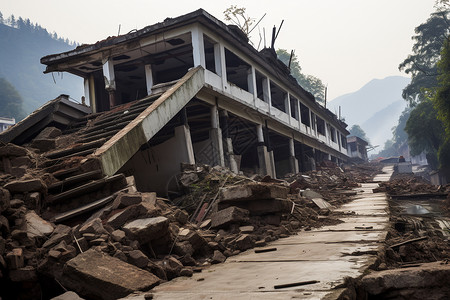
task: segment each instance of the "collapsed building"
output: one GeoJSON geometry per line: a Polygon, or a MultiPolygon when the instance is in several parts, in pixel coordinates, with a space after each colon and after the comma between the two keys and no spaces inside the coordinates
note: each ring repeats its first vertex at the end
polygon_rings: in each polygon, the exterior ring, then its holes
{"type": "Polygon", "coordinates": [[[83,156],[96,159],[103,176],[113,176],[117,174],[133,175],[139,191],[155,191],[166,196],[182,163],[226,166],[234,172],[268,174],[274,178],[315,168],[315,164],[325,160],[341,163],[347,160],[347,125],[315,101],[313,95],[303,89],[290,74],[289,68],[279,61],[273,48],[266,48],[258,52],[248,41],[248,37],[235,26],[226,25],[201,9],[177,18],[169,18],[164,21],[124,35],[108,38],[91,45],[82,45],[71,51],[42,57],[41,62],[47,66],[45,72],[68,72],[84,78],[85,102],[90,105],[72,103],[65,94],[46,104],[14,127],[0,136],[0,141],[21,144],[29,142],[46,127],[53,126],[62,130],[63,134],[73,136],[60,145],[50,144],[45,150],[59,149],[45,155],[52,160],[83,156]]]}

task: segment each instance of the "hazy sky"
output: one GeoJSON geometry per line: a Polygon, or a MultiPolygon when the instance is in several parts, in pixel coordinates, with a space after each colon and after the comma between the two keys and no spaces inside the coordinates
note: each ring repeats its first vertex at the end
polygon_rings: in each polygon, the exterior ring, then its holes
{"type": "MultiPolygon", "coordinates": [[[[355,91],[374,78],[380,79],[392,75],[406,75],[398,71],[398,65],[411,51],[413,43],[411,39],[415,28],[426,20],[434,9],[434,0],[312,0],[270,1],[266,0],[228,1],[183,1],[177,0],[165,1],[143,0],[111,1],[97,0],[73,0],[69,1],[55,0],[0,0],[0,10],[5,18],[14,13],[16,18],[20,16],[39,24],[50,32],[56,31],[58,35],[80,43],[92,43],[117,34],[120,23],[122,34],[162,21],[167,17],[175,17],[202,8],[223,22],[223,11],[232,4],[247,8],[247,14],[256,19],[268,13],[260,24],[261,34],[264,26],[266,33],[266,40],[270,41],[270,33],[274,24],[278,26],[284,18],[284,23],[275,45],[276,48],[295,49],[304,73],[319,77],[328,87],[328,98],[332,99],[343,94],[355,91]]],[[[258,28],[252,32],[252,40],[258,43],[259,39],[258,28]]]]}

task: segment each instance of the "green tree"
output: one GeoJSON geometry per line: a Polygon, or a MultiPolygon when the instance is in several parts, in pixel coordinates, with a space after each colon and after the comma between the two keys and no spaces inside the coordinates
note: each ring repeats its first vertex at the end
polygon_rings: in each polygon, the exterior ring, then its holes
{"type": "MultiPolygon", "coordinates": [[[[316,100],[323,105],[325,101],[325,86],[322,81],[318,78],[314,76],[310,75],[306,75],[301,72],[301,67],[297,56],[294,54],[291,59],[290,66],[291,75],[296,79],[300,86],[312,94],[313,94],[316,100]]],[[[289,66],[290,54],[284,49],[278,49],[276,52],[279,60],[281,60],[285,65],[289,66]]]]}
{"type": "Polygon", "coordinates": [[[437,68],[436,63],[439,59],[441,50],[449,34],[450,27],[449,18],[450,9],[442,9],[432,13],[429,19],[424,23],[415,28],[416,35],[411,38],[415,41],[413,48],[413,54],[409,55],[399,66],[399,70],[411,75],[411,82],[403,91],[403,98],[411,103],[412,107],[422,100],[426,98],[425,91],[426,88],[433,88],[437,86],[437,68]]]}
{"type": "Polygon", "coordinates": [[[349,131],[351,136],[356,136],[364,140],[370,144],[370,141],[363,129],[358,125],[353,125],[350,129],[349,131]]]}
{"type": "Polygon", "coordinates": [[[405,130],[408,135],[408,141],[410,148],[411,155],[418,155],[425,151],[429,165],[434,169],[438,169],[437,156],[438,150],[444,140],[445,135],[444,132],[442,122],[436,118],[437,113],[433,106],[431,99],[425,99],[412,110],[406,124],[405,130]]]}
{"type": "Polygon", "coordinates": [[[18,122],[26,116],[22,107],[22,102],[23,102],[22,98],[14,87],[6,80],[4,78],[0,78],[0,107],[1,117],[14,117],[18,122]]]}

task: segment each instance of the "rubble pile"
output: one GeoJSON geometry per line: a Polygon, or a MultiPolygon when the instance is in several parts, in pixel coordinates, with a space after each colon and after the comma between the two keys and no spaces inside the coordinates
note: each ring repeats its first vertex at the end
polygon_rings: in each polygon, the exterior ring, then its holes
{"type": "MultiPolygon", "coordinates": [[[[48,299],[63,293],[65,289],[74,291],[87,298],[112,299],[140,290],[147,290],[162,282],[180,276],[190,276],[208,265],[224,262],[228,257],[252,248],[265,246],[268,242],[294,234],[300,229],[309,230],[313,227],[340,222],[327,216],[333,208],[320,193],[330,189],[339,190],[338,194],[352,186],[340,169],[331,167],[288,181],[256,176],[250,178],[232,173],[222,167],[196,166],[184,166],[184,171],[179,178],[182,196],[172,200],[157,197],[155,193],[141,193],[136,191],[132,181],[119,174],[109,183],[99,176],[97,161],[85,157],[75,155],[65,159],[52,159],[48,152],[43,155],[32,149],[8,144],[0,147],[0,290],[5,298],[33,299],[38,298],[48,299]],[[89,200],[103,198],[92,208],[89,200]],[[297,186],[299,180],[310,187],[297,186]],[[69,172],[72,177],[64,177],[69,172]]],[[[331,195],[327,193],[327,199],[336,204],[331,195]]],[[[53,150],[55,157],[63,150],[53,150]]]]}
{"type": "Polygon", "coordinates": [[[374,192],[386,192],[389,196],[395,197],[398,195],[402,196],[413,195],[422,195],[431,197],[436,196],[445,196],[450,193],[450,184],[443,186],[436,186],[431,184],[426,180],[421,177],[412,175],[405,175],[395,178],[394,178],[387,182],[383,182],[379,184],[379,188],[375,189],[374,188],[374,192]]]}

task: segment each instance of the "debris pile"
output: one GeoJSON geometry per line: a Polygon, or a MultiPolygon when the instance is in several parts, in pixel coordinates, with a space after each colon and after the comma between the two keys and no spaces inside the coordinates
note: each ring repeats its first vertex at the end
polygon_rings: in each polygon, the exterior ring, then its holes
{"type": "Polygon", "coordinates": [[[422,177],[410,175],[405,175],[392,179],[387,182],[383,182],[379,184],[379,188],[374,189],[374,192],[385,192],[389,195],[394,198],[398,198],[399,197],[404,198],[409,196],[412,197],[416,196],[417,197],[446,197],[450,192],[450,184],[445,186],[436,186],[431,184],[427,181],[422,178],[422,177]]]}
{"type": "MultiPolygon", "coordinates": [[[[328,216],[333,207],[324,198],[336,205],[342,200],[334,201],[332,194],[323,195],[329,188],[336,195],[352,196],[344,193],[353,185],[341,169],[329,167],[288,181],[256,176],[252,178],[234,174],[222,167],[196,166],[185,166],[179,180],[181,196],[172,200],[157,197],[155,193],[141,193],[136,191],[132,178],[126,178],[121,174],[102,179],[96,160],[76,155],[62,159],[56,159],[64,149],[40,154],[31,149],[8,144],[0,147],[0,276],[0,289],[6,298],[34,299],[41,296],[46,299],[62,294],[65,288],[88,298],[111,299],[126,295],[136,290],[147,290],[161,282],[180,276],[189,276],[211,264],[222,263],[229,257],[254,247],[262,247],[271,241],[294,234],[300,229],[309,230],[313,227],[341,222],[328,216]]],[[[44,147],[45,142],[32,142],[44,147]]]]}

